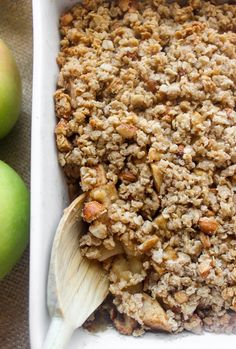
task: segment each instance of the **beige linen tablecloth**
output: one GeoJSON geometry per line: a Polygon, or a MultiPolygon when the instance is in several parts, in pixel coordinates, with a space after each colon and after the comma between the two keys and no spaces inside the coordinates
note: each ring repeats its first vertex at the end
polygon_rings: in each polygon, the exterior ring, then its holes
{"type": "MultiPolygon", "coordinates": [[[[30,0],[0,0],[0,36],[8,45],[12,50],[16,58],[21,74],[23,86],[23,99],[22,112],[19,121],[12,132],[7,138],[0,142],[0,159],[5,161],[18,171],[29,186],[30,178],[30,131],[31,109],[32,56],[32,13],[30,0]]],[[[10,275],[0,282],[0,349],[8,349],[29,348],[28,307],[29,255],[28,248],[23,257],[10,275]]]]}

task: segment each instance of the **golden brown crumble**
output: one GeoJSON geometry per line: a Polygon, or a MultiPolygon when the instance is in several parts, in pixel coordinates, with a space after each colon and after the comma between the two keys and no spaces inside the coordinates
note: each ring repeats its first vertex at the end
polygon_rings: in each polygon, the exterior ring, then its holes
{"type": "Polygon", "coordinates": [[[83,219],[89,223],[88,233],[81,237],[80,246],[85,257],[101,261],[109,276],[113,304],[109,309],[109,314],[117,330],[124,334],[140,335],[146,330],[162,330],[175,333],[185,330],[200,334],[203,330],[228,333],[236,331],[236,197],[235,193],[236,175],[236,5],[219,5],[199,0],[190,0],[182,7],[176,3],[169,4],[164,0],[119,0],[115,1],[97,0],[85,0],[61,16],[60,22],[61,48],[57,60],[60,70],[55,98],[56,113],[59,120],[55,131],[60,163],[66,174],[72,197],[78,192],[79,184],[88,197],[83,210],[83,219]]]}

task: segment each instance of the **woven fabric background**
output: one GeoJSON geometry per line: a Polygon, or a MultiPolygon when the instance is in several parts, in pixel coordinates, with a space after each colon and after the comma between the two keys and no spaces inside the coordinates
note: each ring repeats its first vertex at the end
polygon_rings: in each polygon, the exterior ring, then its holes
{"type": "MultiPolygon", "coordinates": [[[[29,187],[30,177],[30,131],[31,109],[32,65],[32,9],[30,0],[0,0],[0,36],[8,45],[12,49],[19,67],[22,79],[23,87],[23,100],[22,111],[19,121],[11,133],[4,140],[0,141],[0,158],[12,166],[24,179],[29,187]]],[[[22,349],[29,348],[28,304],[29,262],[29,254],[27,248],[21,260],[9,276],[0,282],[0,348],[5,349],[22,349]]]]}

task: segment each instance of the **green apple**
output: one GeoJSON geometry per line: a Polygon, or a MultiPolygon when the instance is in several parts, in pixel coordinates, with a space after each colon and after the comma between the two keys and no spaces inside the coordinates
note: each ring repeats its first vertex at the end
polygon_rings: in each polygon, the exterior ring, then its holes
{"type": "Polygon", "coordinates": [[[28,242],[29,228],[29,193],[23,181],[17,173],[9,166],[0,160],[0,279],[4,277],[8,273],[9,273],[21,256],[28,242]]]}
{"type": "Polygon", "coordinates": [[[16,122],[20,113],[21,105],[22,92],[21,91],[21,81],[19,72],[15,61],[13,56],[11,52],[2,40],[0,38],[0,139],[6,136],[12,128],[16,122]]]}

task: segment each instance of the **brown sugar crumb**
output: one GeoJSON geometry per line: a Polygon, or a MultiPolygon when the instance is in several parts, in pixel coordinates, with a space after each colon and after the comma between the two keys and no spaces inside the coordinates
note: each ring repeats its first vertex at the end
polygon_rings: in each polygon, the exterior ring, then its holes
{"type": "Polygon", "coordinates": [[[83,256],[100,261],[109,275],[112,304],[109,313],[115,328],[122,334],[137,336],[148,330],[176,333],[185,330],[200,334],[203,330],[230,333],[236,331],[236,266],[236,200],[235,196],[236,180],[236,82],[235,78],[236,56],[236,5],[217,5],[216,1],[190,0],[183,6],[163,0],[115,0],[85,0],[60,16],[60,52],[57,59],[59,66],[58,87],[54,95],[57,124],[55,130],[59,161],[66,175],[71,198],[77,197],[80,189],[88,195],[83,210],[83,218],[88,224],[87,233],[82,236],[79,243],[83,256]]]}
{"type": "Polygon", "coordinates": [[[83,217],[85,221],[90,223],[102,215],[102,214],[106,212],[106,210],[104,206],[98,202],[96,201],[89,201],[91,202],[85,203],[83,210],[83,217]]]}
{"type": "Polygon", "coordinates": [[[204,217],[200,219],[198,223],[199,225],[200,230],[204,233],[211,235],[215,233],[217,231],[218,227],[218,223],[215,219],[211,218],[204,217]]]}

